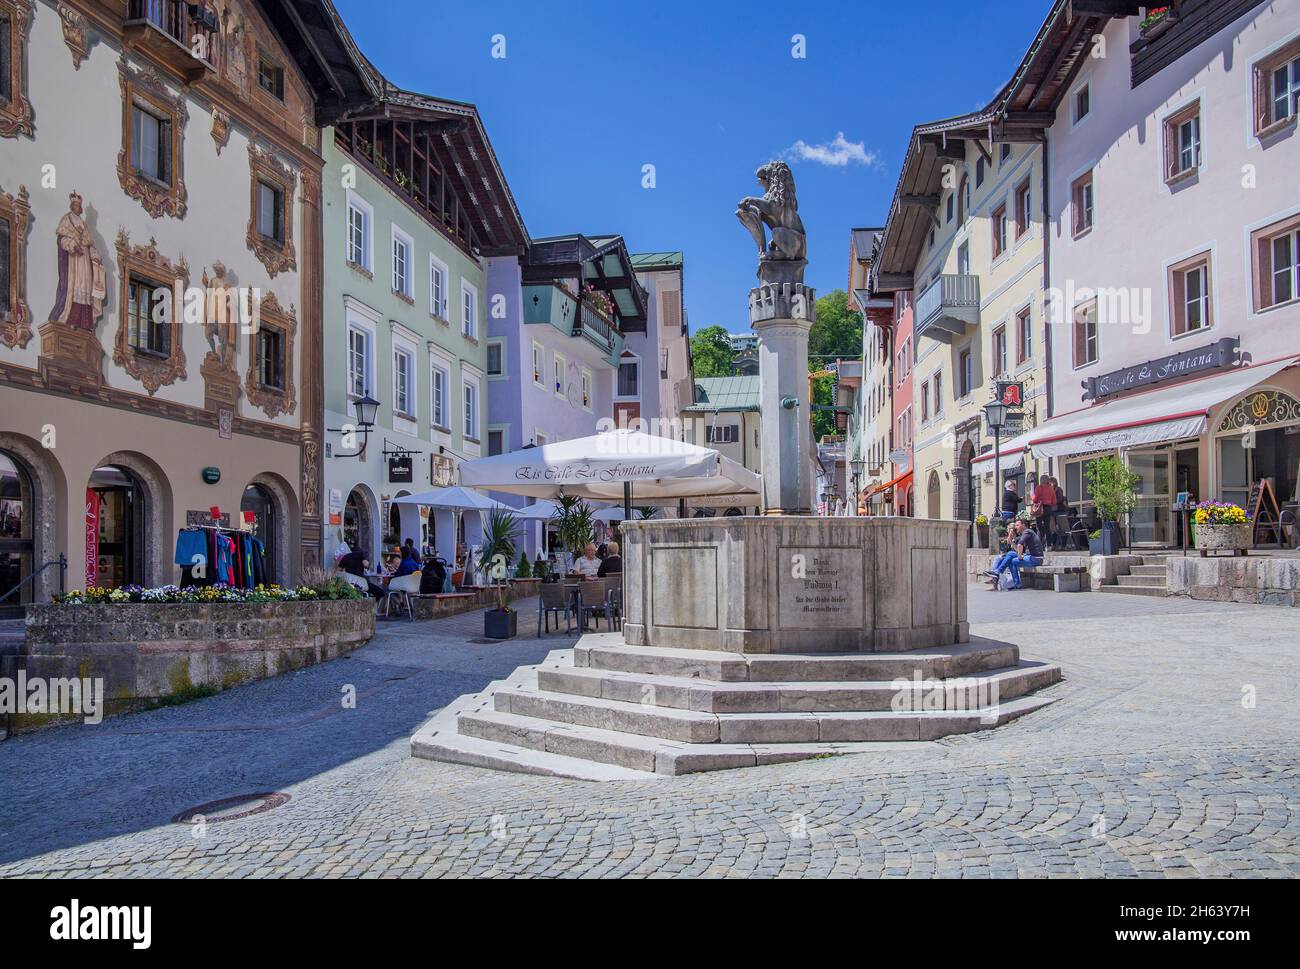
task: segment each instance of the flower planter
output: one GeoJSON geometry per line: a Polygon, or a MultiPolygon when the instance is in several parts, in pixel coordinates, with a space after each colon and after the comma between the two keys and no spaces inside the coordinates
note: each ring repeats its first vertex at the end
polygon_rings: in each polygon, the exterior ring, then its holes
{"type": "Polygon", "coordinates": [[[1244,524],[1199,524],[1195,526],[1195,546],[1203,557],[1212,552],[1230,551],[1234,554],[1245,554],[1252,544],[1252,523],[1244,524]]]}
{"type": "Polygon", "coordinates": [[[511,610],[492,609],[484,612],[484,635],[488,638],[502,640],[514,638],[517,634],[518,612],[511,610]]]}
{"type": "Polygon", "coordinates": [[[1168,31],[1172,26],[1178,22],[1178,14],[1171,10],[1158,19],[1151,22],[1140,30],[1140,35],[1142,39],[1149,42],[1154,40],[1168,31]]]}

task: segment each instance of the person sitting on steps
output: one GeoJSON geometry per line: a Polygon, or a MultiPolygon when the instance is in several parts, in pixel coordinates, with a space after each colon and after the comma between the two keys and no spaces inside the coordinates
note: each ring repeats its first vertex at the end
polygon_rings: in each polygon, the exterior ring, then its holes
{"type": "Polygon", "coordinates": [[[989,591],[997,591],[999,587],[999,579],[1003,571],[1010,570],[1013,590],[1021,588],[1020,568],[1041,566],[1043,562],[1043,548],[1041,540],[1036,531],[1023,521],[1019,520],[1012,524],[1009,534],[1013,546],[1012,550],[1000,556],[993,569],[985,573],[990,579],[989,591]]]}

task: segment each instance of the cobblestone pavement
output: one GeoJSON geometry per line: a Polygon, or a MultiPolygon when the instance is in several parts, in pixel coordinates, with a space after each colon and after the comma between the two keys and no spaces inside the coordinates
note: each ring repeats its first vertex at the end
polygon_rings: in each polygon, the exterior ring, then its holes
{"type": "Polygon", "coordinates": [[[422,876],[456,875],[813,876],[1299,876],[1300,610],[1083,594],[989,594],[971,587],[972,632],[1017,642],[1026,656],[1061,663],[1067,679],[1050,689],[1059,701],[1009,726],[920,748],[648,782],[595,784],[416,761],[408,757],[408,736],[428,714],[455,698],[573,641],[561,635],[491,646],[470,642],[481,630],[478,614],[418,625],[382,624],[377,640],[351,657],[179,707],[83,727],[60,728],[0,742],[0,876],[422,876]],[[209,825],[202,834],[168,820],[183,809],[215,799],[255,791],[286,791],[292,800],[265,814],[209,825]],[[343,709],[339,699],[348,683],[357,690],[357,709],[343,709]]]}

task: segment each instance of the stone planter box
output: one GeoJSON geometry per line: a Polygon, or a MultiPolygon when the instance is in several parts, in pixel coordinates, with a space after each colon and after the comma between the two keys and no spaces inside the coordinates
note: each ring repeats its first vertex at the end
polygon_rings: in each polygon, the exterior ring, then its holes
{"type": "MultiPolygon", "coordinates": [[[[374,601],[359,600],[266,603],[33,605],[28,608],[25,642],[17,654],[0,658],[0,676],[13,676],[22,668],[28,677],[104,679],[105,715],[112,715],[202,695],[333,659],[365,644],[375,635],[374,601]]],[[[22,730],[60,719],[52,714],[11,716],[10,730],[22,730]]]]}
{"type": "Polygon", "coordinates": [[[1195,546],[1203,557],[1211,552],[1221,552],[1225,551],[1244,555],[1251,546],[1253,524],[1202,524],[1195,526],[1195,546]]]}

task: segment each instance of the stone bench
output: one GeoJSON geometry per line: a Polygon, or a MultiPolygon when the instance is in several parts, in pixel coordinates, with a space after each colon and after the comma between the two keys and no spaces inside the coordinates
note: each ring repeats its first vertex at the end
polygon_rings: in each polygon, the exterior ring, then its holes
{"type": "Polygon", "coordinates": [[[1022,586],[1057,592],[1081,592],[1087,590],[1087,579],[1088,571],[1085,567],[1043,564],[1039,566],[1021,566],[1020,571],[1022,578],[1022,586]]]}

